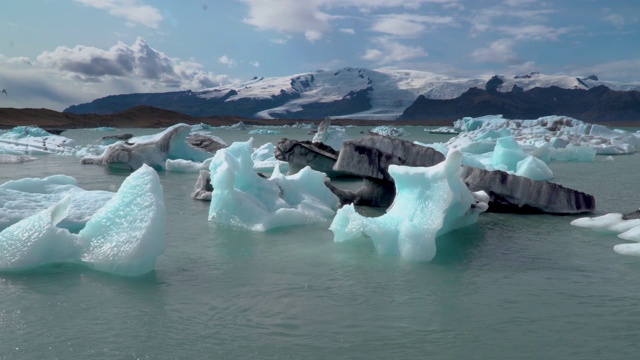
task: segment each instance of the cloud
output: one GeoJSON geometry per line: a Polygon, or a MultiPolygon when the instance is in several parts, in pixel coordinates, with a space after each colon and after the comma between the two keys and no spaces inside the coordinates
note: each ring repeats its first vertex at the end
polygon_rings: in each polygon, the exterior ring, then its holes
{"type": "Polygon", "coordinates": [[[625,19],[622,15],[616,14],[610,14],[602,19],[603,21],[611,23],[615,27],[620,29],[620,28],[624,27],[625,23],[625,19]]]}
{"type": "Polygon", "coordinates": [[[576,68],[568,70],[573,75],[580,76],[597,75],[600,80],[609,81],[615,81],[624,83],[628,83],[630,81],[629,76],[631,74],[636,74],[640,66],[640,58],[638,59],[632,59],[616,61],[591,65],[591,66],[576,68]]]}
{"type": "Polygon", "coordinates": [[[491,43],[489,47],[475,50],[472,54],[473,60],[480,62],[488,62],[506,64],[515,64],[521,62],[521,60],[512,48],[516,43],[510,39],[500,39],[491,43]]]}
{"type": "Polygon", "coordinates": [[[252,25],[262,30],[272,29],[284,33],[301,33],[311,42],[316,41],[322,38],[323,34],[331,29],[329,22],[330,16],[319,10],[316,1],[282,0],[275,1],[265,0],[241,0],[249,6],[249,11],[248,15],[244,20],[245,23],[252,25]]]}
{"type": "Polygon", "coordinates": [[[386,34],[404,37],[415,37],[424,31],[426,27],[426,24],[434,26],[443,25],[450,25],[454,23],[454,19],[452,17],[444,16],[430,16],[407,14],[391,14],[379,16],[377,20],[372,27],[372,30],[386,34]]]}
{"type": "Polygon", "coordinates": [[[499,30],[508,35],[512,36],[517,40],[528,40],[543,41],[547,40],[558,41],[559,36],[570,32],[572,29],[567,27],[561,28],[554,28],[542,25],[526,25],[528,26],[508,27],[498,27],[499,30]]]}
{"type": "Polygon", "coordinates": [[[260,65],[259,61],[255,60],[257,61],[250,61],[249,64],[255,67],[260,67],[260,65]]]}
{"type": "Polygon", "coordinates": [[[171,58],[149,46],[142,38],[138,38],[131,47],[121,42],[107,50],[79,45],[73,48],[61,46],[50,52],[46,51],[37,56],[37,63],[47,68],[55,69],[82,82],[101,82],[109,78],[125,78],[133,80],[143,80],[151,88],[172,88],[197,89],[219,85],[225,80],[224,76],[215,75],[209,72],[204,72],[201,65],[194,62],[171,58]]]}
{"type": "Polygon", "coordinates": [[[142,25],[154,29],[158,29],[160,23],[163,19],[161,12],[153,6],[140,4],[135,0],[74,0],[86,6],[108,11],[108,13],[114,16],[123,18],[127,20],[127,24],[131,26],[142,25]]]}
{"type": "Polygon", "coordinates": [[[230,58],[226,55],[222,55],[218,60],[220,63],[229,67],[233,67],[236,63],[236,61],[235,60],[230,58]]]}
{"type": "Polygon", "coordinates": [[[352,28],[340,28],[339,31],[346,34],[355,35],[355,30],[352,28]]]}
{"type": "Polygon", "coordinates": [[[379,65],[385,65],[396,62],[402,62],[416,58],[428,56],[428,53],[420,47],[412,47],[401,44],[395,41],[390,37],[380,37],[372,39],[376,46],[377,47],[367,49],[362,57],[363,60],[371,61],[375,62],[379,65]]]}

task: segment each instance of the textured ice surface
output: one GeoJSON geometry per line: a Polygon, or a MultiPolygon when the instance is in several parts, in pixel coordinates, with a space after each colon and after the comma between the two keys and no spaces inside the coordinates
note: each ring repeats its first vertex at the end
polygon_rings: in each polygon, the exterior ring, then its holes
{"type": "Polygon", "coordinates": [[[269,141],[253,151],[251,157],[254,163],[253,167],[255,171],[268,173],[272,173],[277,166],[282,173],[287,173],[289,170],[289,162],[281,161],[275,158],[275,145],[269,141]]]}
{"type": "Polygon", "coordinates": [[[80,241],[88,247],[81,260],[95,270],[128,276],[137,276],[148,272],[154,269],[156,258],[165,251],[166,214],[163,196],[163,191],[157,172],[147,165],[144,165],[125,179],[115,196],[93,215],[79,234],[80,241]]]}
{"type": "Polygon", "coordinates": [[[358,214],[352,204],[338,210],[330,227],[334,234],[334,241],[338,242],[350,240],[365,235],[371,238],[379,254],[398,255],[407,260],[418,261],[430,261],[436,254],[436,237],[461,227],[476,223],[479,213],[487,210],[488,196],[484,193],[471,193],[460,177],[462,153],[454,150],[449,153],[445,161],[431,167],[412,167],[389,165],[389,171],[395,182],[397,192],[394,202],[384,215],[371,219],[358,214]]]}
{"type": "Polygon", "coordinates": [[[210,159],[208,159],[203,162],[196,162],[188,160],[178,159],[173,160],[169,159],[165,161],[165,167],[166,171],[174,172],[189,173],[198,173],[202,170],[208,169],[210,163],[210,159]]]}
{"type": "Polygon", "coordinates": [[[403,128],[399,128],[387,126],[378,126],[370,130],[371,133],[379,134],[379,135],[396,137],[401,136],[407,136],[408,134],[403,128]]]}
{"type": "Polygon", "coordinates": [[[522,147],[537,148],[548,142],[555,148],[564,148],[569,145],[588,147],[595,150],[597,154],[625,154],[634,153],[640,149],[640,140],[632,133],[617,129],[610,129],[606,126],[588,123],[565,116],[548,116],[530,120],[511,120],[498,116],[485,116],[478,118],[464,118],[454,122],[454,128],[462,133],[452,139],[446,144],[452,148],[457,148],[468,152],[481,153],[477,148],[489,148],[497,132],[504,136],[511,135],[522,147]]]}
{"type": "Polygon", "coordinates": [[[31,156],[25,155],[0,154],[0,164],[17,164],[36,160],[37,158],[31,156]]]}
{"type": "Polygon", "coordinates": [[[279,130],[261,129],[253,129],[255,130],[251,130],[247,133],[250,135],[277,135],[281,133],[279,130]]]}
{"type": "Polygon", "coordinates": [[[71,202],[71,196],[66,196],[64,199],[52,206],[14,224],[0,232],[0,271],[23,271],[49,264],[65,262],[78,262],[82,253],[82,248],[76,236],[70,233],[65,229],[61,229],[56,226],[63,218],[67,217],[71,202]]]}
{"type": "Polygon", "coordinates": [[[629,255],[640,256],[640,219],[624,219],[622,213],[611,213],[596,217],[586,217],[577,219],[572,221],[570,225],[587,228],[597,231],[614,233],[621,239],[638,242],[634,244],[620,244],[614,246],[614,251],[624,255],[629,255]]]}
{"type": "Polygon", "coordinates": [[[333,216],[338,205],[338,199],[324,185],[325,174],[306,168],[298,174],[284,177],[277,169],[269,180],[257,175],[253,168],[252,151],[253,138],[245,142],[236,142],[227,148],[218,151],[213,158],[210,167],[212,191],[209,213],[209,219],[219,223],[228,224],[256,231],[264,231],[278,227],[307,224],[326,221],[333,216]]]}
{"type": "Polygon", "coordinates": [[[27,155],[59,154],[72,155],[75,151],[74,146],[76,145],[74,140],[60,135],[53,135],[40,128],[36,127],[18,126],[5,133],[0,134],[0,154],[27,155]]]}
{"type": "Polygon", "coordinates": [[[349,139],[345,129],[341,127],[328,126],[323,130],[322,126],[318,128],[318,132],[313,136],[312,142],[320,142],[331,147],[336,151],[340,151],[342,145],[345,141],[349,139]]]}
{"type": "Polygon", "coordinates": [[[191,126],[184,124],[176,124],[157,134],[130,138],[127,142],[118,142],[108,146],[106,150],[99,156],[88,156],[82,159],[82,163],[87,164],[94,164],[107,165],[113,167],[120,167],[135,170],[146,164],[155,168],[163,169],[167,159],[182,159],[197,162],[203,162],[212,156],[212,153],[193,147],[187,143],[186,138],[191,133],[191,126]]]}
{"type": "Polygon", "coordinates": [[[0,230],[29,217],[55,204],[69,194],[73,194],[73,202],[67,216],[58,222],[58,226],[77,233],[95,212],[107,202],[115,193],[104,191],[87,191],[78,187],[76,179],[65,175],[55,175],[44,178],[27,178],[10,181],[0,185],[0,230]]]}
{"type": "MultiPolygon", "coordinates": [[[[76,263],[83,263],[96,270],[126,276],[138,276],[153,270],[157,256],[163,253],[165,248],[165,231],[166,217],[162,190],[157,173],[151,168],[145,165],[125,179],[118,192],[97,211],[77,235],[57,226],[64,219],[68,217],[72,204],[78,196],[78,192],[70,192],[52,206],[23,219],[0,232],[0,271],[21,271],[48,264],[65,262],[76,263]]],[[[31,181],[19,181],[12,184],[14,188],[29,188],[32,192],[49,185],[45,182],[29,179],[31,181]]]]}
{"type": "Polygon", "coordinates": [[[549,168],[545,162],[533,156],[529,155],[524,159],[518,162],[516,168],[515,175],[522,176],[534,180],[548,180],[553,178],[553,171],[549,168]]]}

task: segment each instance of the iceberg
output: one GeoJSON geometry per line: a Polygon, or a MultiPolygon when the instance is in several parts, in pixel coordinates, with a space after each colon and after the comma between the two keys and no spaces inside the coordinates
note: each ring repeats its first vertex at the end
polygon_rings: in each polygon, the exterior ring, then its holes
{"type": "Polygon", "coordinates": [[[613,250],[620,254],[627,255],[640,256],[640,210],[629,214],[615,213],[609,213],[601,216],[593,217],[586,217],[573,220],[570,225],[579,227],[588,228],[599,232],[616,234],[619,239],[637,242],[630,244],[619,244],[614,246],[613,250]]]}
{"type": "Polygon", "coordinates": [[[78,262],[82,253],[82,247],[75,236],[65,229],[61,229],[55,226],[62,220],[67,217],[72,200],[71,196],[66,196],[64,199],[52,206],[14,224],[0,232],[0,271],[23,271],[50,264],[65,262],[78,262]]]}
{"type": "Polygon", "coordinates": [[[289,163],[285,161],[278,160],[275,156],[276,150],[276,146],[272,142],[268,142],[255,149],[251,155],[251,157],[254,163],[253,167],[255,171],[272,173],[277,166],[281,172],[286,173],[289,171],[289,163]]]}
{"type": "Polygon", "coordinates": [[[74,140],[63,136],[51,134],[44,130],[38,127],[18,126],[0,135],[0,154],[21,155],[44,155],[53,154],[72,155],[75,151],[76,144],[74,140]]]}
{"type": "Polygon", "coordinates": [[[153,135],[134,137],[125,142],[118,142],[108,146],[106,150],[99,156],[89,156],[82,158],[81,164],[93,164],[104,165],[116,168],[122,168],[135,170],[146,164],[157,169],[164,169],[167,159],[183,159],[198,162],[202,162],[211,157],[213,153],[191,146],[186,139],[190,135],[191,127],[185,124],[177,124],[168,128],[163,132],[153,135]]]}
{"type": "Polygon", "coordinates": [[[65,175],[55,175],[44,178],[27,178],[9,181],[0,186],[0,230],[29,217],[54,205],[69,195],[73,195],[73,202],[66,217],[57,222],[57,226],[64,228],[76,233],[82,229],[91,216],[113,196],[114,192],[96,190],[88,191],[78,187],[76,179],[65,175]]]}
{"type": "Polygon", "coordinates": [[[371,133],[384,136],[398,137],[399,136],[407,136],[408,134],[403,128],[399,128],[387,126],[378,126],[368,131],[371,133]]]}
{"type": "Polygon", "coordinates": [[[398,255],[408,261],[431,261],[436,254],[436,238],[455,229],[473,224],[477,221],[479,214],[487,210],[489,199],[485,192],[471,193],[461,178],[461,169],[462,153],[455,150],[449,153],[444,161],[431,167],[416,167],[389,165],[388,170],[395,182],[397,193],[393,203],[383,216],[371,218],[365,217],[357,213],[353,205],[347,205],[339,209],[329,229],[334,233],[334,242],[341,242],[354,239],[365,235],[371,238],[378,253],[385,255],[398,255]]]}
{"type": "Polygon", "coordinates": [[[101,208],[94,214],[83,229],[78,234],[80,240],[86,248],[81,261],[96,270],[126,276],[137,276],[153,271],[157,257],[164,253],[165,248],[166,228],[166,213],[163,196],[163,189],[156,171],[147,165],[143,166],[127,177],[115,195],[101,208]]]}
{"type": "MultiPolygon", "coordinates": [[[[157,257],[165,251],[165,233],[166,215],[163,197],[163,192],[157,173],[145,164],[141,168],[127,177],[116,194],[93,215],[78,235],[58,226],[68,216],[77,195],[71,192],[48,208],[40,211],[13,224],[0,232],[0,271],[22,271],[53,263],[76,263],[86,265],[95,270],[125,276],[137,276],[153,271],[157,257]]],[[[26,181],[18,184],[20,186],[26,185],[26,181]]]]}
{"type": "MultiPolygon", "coordinates": [[[[574,146],[587,147],[599,154],[613,155],[618,154],[629,154],[637,152],[640,147],[640,139],[632,133],[617,129],[610,129],[606,126],[588,123],[566,116],[547,116],[529,120],[515,120],[505,119],[500,114],[475,118],[464,118],[454,122],[454,129],[462,133],[447,142],[447,146],[469,152],[479,153],[488,151],[497,133],[503,136],[511,135],[523,148],[535,149],[549,143],[555,148],[565,148],[570,144],[574,146]],[[485,151],[477,150],[481,146],[485,151]]],[[[582,161],[588,161],[591,155],[582,149],[574,149],[572,151],[582,161]]]]}
{"type": "Polygon", "coordinates": [[[210,168],[211,202],[209,210],[209,219],[218,223],[227,224],[255,231],[266,231],[278,227],[308,224],[327,221],[334,215],[338,205],[338,199],[324,184],[325,174],[307,167],[294,175],[284,176],[276,169],[269,179],[259,176],[253,169],[254,164],[251,158],[253,138],[245,142],[235,142],[230,146],[217,152],[211,162],[210,168]]]}

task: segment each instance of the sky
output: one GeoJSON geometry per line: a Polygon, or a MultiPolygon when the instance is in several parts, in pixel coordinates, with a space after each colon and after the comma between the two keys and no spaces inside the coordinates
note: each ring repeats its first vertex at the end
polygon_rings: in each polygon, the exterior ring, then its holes
{"type": "Polygon", "coordinates": [[[0,0],[0,89],[7,89],[7,96],[0,95],[0,107],[64,109],[69,106],[114,94],[199,90],[249,79],[255,76],[288,76],[322,69],[331,70],[350,67],[422,70],[453,77],[470,77],[489,74],[512,75],[537,71],[547,74],[596,75],[602,80],[621,82],[640,82],[640,1],[632,0],[172,0],[0,0]]]}

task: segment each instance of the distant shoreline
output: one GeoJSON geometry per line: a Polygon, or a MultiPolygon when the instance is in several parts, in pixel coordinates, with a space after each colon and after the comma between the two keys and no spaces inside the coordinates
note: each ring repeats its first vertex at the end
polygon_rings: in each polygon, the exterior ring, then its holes
{"type": "MultiPolygon", "coordinates": [[[[0,108],[0,129],[10,129],[17,126],[36,126],[46,129],[74,129],[104,127],[125,128],[160,128],[182,123],[193,125],[202,123],[213,126],[229,126],[241,122],[254,126],[275,126],[292,125],[298,123],[319,123],[323,120],[297,119],[254,119],[231,116],[218,116],[196,117],[148,106],[138,106],[122,112],[108,115],[90,114],[79,114],[65,113],[47,109],[39,109],[27,108],[23,109],[9,108],[0,108]]],[[[333,119],[332,124],[345,126],[349,125],[360,126],[452,126],[453,122],[449,120],[367,120],[345,119],[333,119]]],[[[599,124],[611,127],[640,127],[640,122],[608,122],[599,124]]]]}

